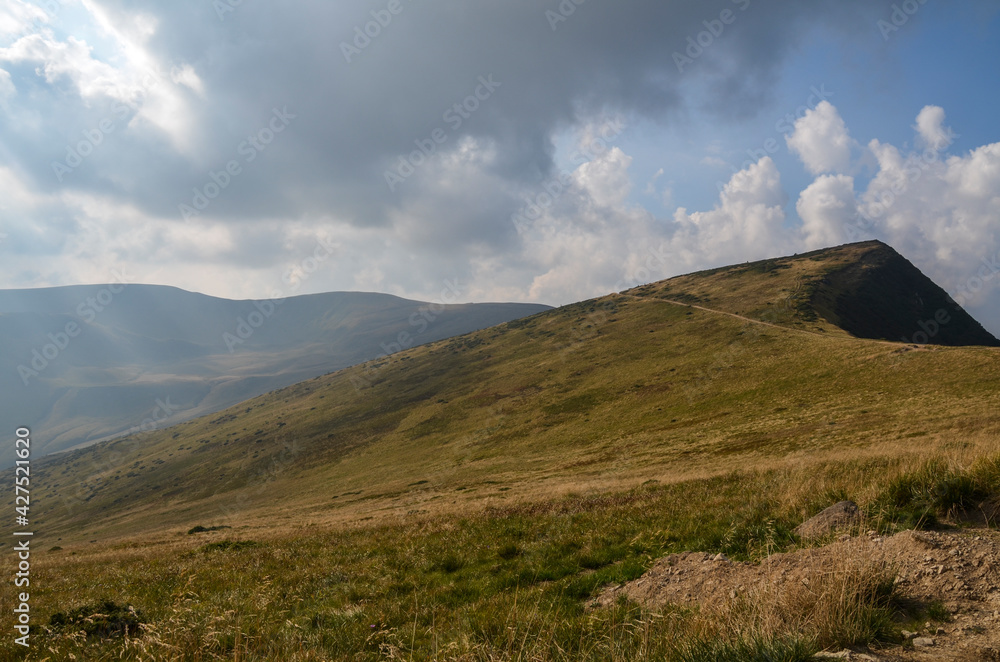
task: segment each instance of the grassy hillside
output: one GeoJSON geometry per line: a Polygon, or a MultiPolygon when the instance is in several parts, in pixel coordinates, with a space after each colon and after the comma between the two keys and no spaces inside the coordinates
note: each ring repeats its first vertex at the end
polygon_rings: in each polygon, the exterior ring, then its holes
{"type": "MultiPolygon", "coordinates": [[[[896,637],[878,592],[859,596],[817,631],[771,634],[706,620],[688,611],[652,612],[628,604],[591,613],[585,606],[603,585],[636,578],[661,555],[694,548],[749,559],[799,544],[791,529],[803,518],[842,498],[856,498],[879,531],[924,524],[1000,494],[1000,364],[996,348],[907,345],[855,337],[814,312],[812,284],[844,269],[872,246],[856,245],[779,261],[714,270],[587,301],[405,352],[266,394],[210,417],[34,462],[32,516],[36,534],[39,618],[100,607],[100,599],[139,607],[150,629],[130,645],[109,637],[73,639],[72,630],[54,626],[44,640],[61,654],[138,659],[243,659],[682,660],[806,659],[820,647],[896,637]]],[[[876,572],[872,586],[893,585],[876,572]]]]}
{"type": "MultiPolygon", "coordinates": [[[[0,355],[0,419],[32,427],[38,437],[36,451],[55,452],[132,430],[160,428],[225,408],[257,395],[407,347],[457,335],[548,309],[534,304],[428,304],[387,295],[349,292],[294,296],[272,301],[232,301],[160,286],[118,284],[106,286],[78,286],[21,290],[0,290],[0,336],[5,340],[0,355]]],[[[13,448],[0,447],[0,467],[14,464],[13,448]]]]}
{"type": "Polygon", "coordinates": [[[825,263],[814,254],[789,261],[791,267],[770,271],[749,267],[713,271],[701,278],[705,285],[682,292],[708,305],[743,306],[753,316],[775,311],[776,326],[665,301],[694,276],[588,301],[402,353],[270,393],[210,417],[42,461],[38,466],[39,512],[47,530],[95,539],[161,526],[179,527],[225,519],[236,502],[240,513],[294,510],[297,518],[351,516],[357,512],[406,513],[434,500],[457,507],[480,499],[538,498],[583,485],[608,487],[729,470],[766,459],[780,463],[805,452],[812,459],[893,444],[961,444],[997,433],[1000,371],[994,349],[904,346],[856,339],[803,317],[802,292],[791,286],[792,275],[843,267],[845,250],[840,249],[825,263]],[[770,293],[759,283],[789,284],[770,293]],[[723,298],[729,290],[739,292],[738,303],[723,298]]]}

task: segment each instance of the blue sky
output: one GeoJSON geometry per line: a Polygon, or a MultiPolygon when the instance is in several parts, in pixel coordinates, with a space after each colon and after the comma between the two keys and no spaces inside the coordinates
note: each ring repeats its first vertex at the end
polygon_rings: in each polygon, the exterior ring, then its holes
{"type": "Polygon", "coordinates": [[[996,121],[1000,89],[1000,13],[994,2],[733,0],[642,3],[528,1],[473,6],[453,0],[393,5],[379,0],[297,0],[281,5],[196,1],[55,0],[46,4],[11,0],[0,11],[0,287],[32,287],[108,281],[113,268],[130,273],[136,282],[159,283],[236,299],[337,290],[379,291],[432,300],[447,281],[461,283],[462,299],[565,303],[697,269],[817,248],[859,238],[852,222],[868,217],[865,234],[889,242],[1000,334],[1000,280],[988,268],[999,254],[1000,130],[996,121]],[[706,46],[678,68],[676,53],[687,52],[692,39],[706,46]],[[333,256],[315,264],[317,246],[333,256]],[[900,28],[882,36],[894,16],[900,28]]]}
{"type": "MultiPolygon", "coordinates": [[[[717,180],[725,180],[750,157],[746,150],[761,151],[768,139],[775,138],[782,148],[774,155],[790,191],[802,189],[812,180],[785,147],[783,134],[774,127],[781,118],[805,105],[816,87],[831,91],[830,99],[847,122],[853,136],[863,143],[873,138],[901,146],[912,143],[914,118],[925,105],[942,105],[954,130],[960,135],[951,151],[958,153],[1000,140],[1000,38],[1000,15],[931,1],[919,11],[919,18],[903,26],[886,42],[875,22],[860,30],[852,44],[816,28],[782,67],[771,98],[743,120],[730,122],[704,121],[695,113],[690,124],[666,130],[653,124],[634,127],[617,144],[632,157],[637,182],[649,180],[663,167],[675,182],[673,200],[678,205],[699,209],[710,207],[718,197],[717,180]],[[699,164],[715,144],[719,144],[729,167],[699,164]]],[[[636,204],[650,205],[650,199],[639,188],[631,198],[636,204]]],[[[790,199],[788,212],[794,216],[794,199],[790,199]]]]}

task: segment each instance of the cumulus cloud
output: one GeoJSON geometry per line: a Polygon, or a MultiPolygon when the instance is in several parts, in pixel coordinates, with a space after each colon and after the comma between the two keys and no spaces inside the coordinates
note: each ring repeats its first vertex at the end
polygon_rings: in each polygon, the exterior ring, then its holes
{"type": "Polygon", "coordinates": [[[852,142],[844,121],[835,107],[828,101],[821,101],[815,109],[807,110],[803,117],[795,122],[793,132],[786,136],[786,142],[790,150],[798,156],[811,174],[818,174],[828,172],[843,172],[849,168],[852,142]]]}
{"type": "Polygon", "coordinates": [[[758,162],[735,174],[721,191],[719,203],[710,212],[689,212],[684,208],[678,208],[673,219],[678,227],[672,242],[676,250],[690,263],[703,260],[709,263],[721,264],[730,261],[740,261],[782,254],[791,244],[782,229],[785,218],[784,208],[787,198],[781,186],[780,175],[771,157],[764,157],[758,162]]]}
{"type": "MultiPolygon", "coordinates": [[[[964,154],[948,154],[956,134],[946,126],[944,109],[931,105],[922,109],[914,124],[916,149],[908,151],[873,138],[866,147],[875,165],[875,173],[861,190],[855,191],[858,182],[847,174],[821,175],[800,193],[795,207],[801,222],[799,243],[805,250],[873,237],[883,239],[915,263],[923,271],[975,313],[1000,289],[1000,237],[997,232],[996,210],[1000,207],[1000,143],[987,144],[964,154]]],[[[819,165],[824,159],[807,156],[814,153],[803,148],[803,162],[813,171],[822,170],[819,165]]],[[[828,118],[837,116],[833,107],[825,111],[828,118]]],[[[846,136],[846,128],[833,133],[846,136]]]]}
{"type": "Polygon", "coordinates": [[[805,248],[809,250],[838,245],[848,241],[846,229],[851,225],[856,215],[856,207],[853,178],[845,175],[822,175],[802,191],[796,204],[796,210],[802,222],[803,239],[805,248]]]}
{"type": "Polygon", "coordinates": [[[9,0],[0,7],[0,37],[15,38],[22,36],[32,30],[34,26],[38,26],[48,22],[48,16],[42,8],[23,0],[9,0]]]}
{"type": "Polygon", "coordinates": [[[878,161],[879,171],[859,199],[859,208],[880,234],[899,250],[908,256],[954,295],[959,293],[967,304],[978,305],[1000,284],[1000,275],[986,267],[999,250],[996,209],[1000,208],[1000,143],[985,145],[963,155],[940,155],[924,152],[902,153],[895,147],[874,141],[870,146],[878,161]],[[970,280],[977,286],[968,288],[970,280]]]}
{"type": "Polygon", "coordinates": [[[914,127],[925,146],[932,150],[939,151],[945,148],[953,142],[956,137],[950,128],[944,126],[945,112],[943,108],[929,105],[923,108],[919,114],[914,127]]]}

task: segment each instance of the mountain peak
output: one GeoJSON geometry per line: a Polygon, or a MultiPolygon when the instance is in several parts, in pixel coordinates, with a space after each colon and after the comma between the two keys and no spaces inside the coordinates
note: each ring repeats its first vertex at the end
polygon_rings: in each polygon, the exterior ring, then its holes
{"type": "Polygon", "coordinates": [[[1000,341],[987,331],[941,288],[890,246],[877,239],[823,249],[793,256],[756,261],[699,272],[636,288],[633,294],[685,302],[762,321],[809,330],[833,333],[845,333],[855,337],[911,343],[956,346],[1000,346],[1000,341]]]}

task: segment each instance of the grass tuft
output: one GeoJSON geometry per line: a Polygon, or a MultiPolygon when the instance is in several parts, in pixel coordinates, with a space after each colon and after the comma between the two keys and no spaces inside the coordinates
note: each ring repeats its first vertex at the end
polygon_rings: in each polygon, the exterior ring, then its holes
{"type": "Polygon", "coordinates": [[[62,612],[54,613],[49,620],[49,626],[55,630],[77,632],[82,631],[88,637],[122,637],[138,633],[143,620],[142,614],[131,605],[119,605],[108,599],[100,602],[81,606],[66,613],[62,612]]]}

